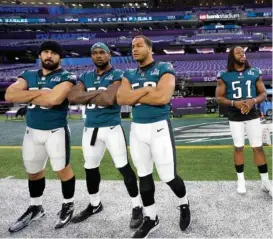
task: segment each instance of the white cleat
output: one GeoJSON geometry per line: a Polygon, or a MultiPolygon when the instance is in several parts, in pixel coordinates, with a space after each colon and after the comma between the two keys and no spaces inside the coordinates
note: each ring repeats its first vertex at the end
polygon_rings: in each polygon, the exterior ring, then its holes
{"type": "Polygon", "coordinates": [[[269,180],[266,180],[262,181],[261,189],[263,189],[261,190],[269,194],[271,197],[272,199],[272,185],[270,181],[269,180]]]}
{"type": "Polygon", "coordinates": [[[237,185],[237,193],[241,195],[243,195],[247,192],[246,191],[245,181],[241,181],[239,182],[238,180],[237,185]]]}

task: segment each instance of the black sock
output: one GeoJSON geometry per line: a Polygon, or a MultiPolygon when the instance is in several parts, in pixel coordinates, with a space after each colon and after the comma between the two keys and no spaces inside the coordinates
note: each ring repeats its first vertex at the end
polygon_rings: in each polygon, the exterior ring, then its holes
{"type": "Polygon", "coordinates": [[[244,172],[244,164],[240,164],[242,165],[235,165],[236,171],[237,173],[241,173],[244,172]]]}
{"type": "Polygon", "coordinates": [[[89,195],[90,194],[94,194],[98,193],[99,189],[99,185],[101,180],[100,172],[99,171],[99,167],[91,169],[85,169],[86,175],[86,182],[89,195]]]}
{"type": "Polygon", "coordinates": [[[177,197],[181,198],[185,196],[186,194],[186,188],[183,180],[177,175],[176,175],[174,179],[167,183],[170,187],[177,197]]]}
{"type": "Polygon", "coordinates": [[[267,163],[266,164],[258,166],[258,169],[260,173],[267,173],[268,172],[267,163]]]}
{"type": "Polygon", "coordinates": [[[138,194],[138,189],[136,176],[129,163],[124,166],[125,167],[119,168],[118,168],[124,179],[124,182],[127,189],[128,193],[130,196],[131,197],[136,197],[138,194]]]}
{"type": "Polygon", "coordinates": [[[64,199],[69,199],[73,198],[75,190],[75,176],[72,177],[72,178],[66,181],[63,181],[61,182],[62,186],[62,191],[64,199]]]}
{"type": "Polygon", "coordinates": [[[45,177],[42,178],[37,180],[28,180],[28,184],[30,196],[32,198],[38,197],[42,196],[45,188],[45,177]]]}

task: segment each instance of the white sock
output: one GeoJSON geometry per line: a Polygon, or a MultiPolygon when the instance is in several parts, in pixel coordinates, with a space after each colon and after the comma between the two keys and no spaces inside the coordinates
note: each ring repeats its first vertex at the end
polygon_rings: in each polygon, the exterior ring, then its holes
{"type": "Polygon", "coordinates": [[[38,197],[34,197],[36,198],[31,197],[30,200],[30,205],[34,205],[39,206],[37,205],[42,205],[42,196],[38,197]]]}
{"type": "Polygon", "coordinates": [[[244,173],[244,172],[240,173],[237,173],[238,181],[241,182],[245,182],[244,173]]]}
{"type": "Polygon", "coordinates": [[[65,199],[64,198],[63,203],[67,204],[68,203],[74,202],[74,197],[73,197],[69,199],[65,199]]]}
{"type": "Polygon", "coordinates": [[[263,181],[268,181],[269,179],[268,173],[260,173],[261,179],[263,181]]]}
{"type": "Polygon", "coordinates": [[[180,198],[179,199],[179,205],[181,205],[188,204],[187,193],[184,197],[180,198]]]}
{"type": "Polygon", "coordinates": [[[152,204],[152,205],[145,207],[144,208],[145,216],[151,217],[150,218],[151,220],[155,220],[155,219],[157,215],[155,204],[152,204]]]}
{"type": "Polygon", "coordinates": [[[90,194],[90,201],[91,205],[96,207],[97,206],[99,205],[100,201],[100,199],[99,192],[98,192],[94,194],[90,194]]]}
{"type": "Polygon", "coordinates": [[[135,197],[131,197],[132,203],[133,208],[138,207],[142,207],[141,198],[140,200],[140,195],[139,194],[135,197]]]}

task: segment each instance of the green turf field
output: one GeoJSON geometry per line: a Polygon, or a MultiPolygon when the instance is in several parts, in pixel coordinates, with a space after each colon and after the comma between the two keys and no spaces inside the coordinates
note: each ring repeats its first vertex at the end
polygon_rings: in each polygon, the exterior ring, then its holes
{"type": "MultiPolygon", "coordinates": [[[[177,168],[178,174],[188,181],[208,181],[231,180],[236,180],[236,176],[233,163],[233,148],[209,148],[205,149],[201,147],[191,148],[182,148],[177,149],[177,168]]],[[[26,175],[21,157],[21,148],[9,149],[2,149],[0,151],[0,161],[1,165],[0,170],[0,178],[11,176],[18,178],[26,178],[26,175]]],[[[108,152],[107,152],[101,164],[100,170],[102,175],[102,179],[109,180],[118,180],[122,179],[117,169],[116,170],[108,152]]],[[[84,164],[81,148],[76,149],[72,149],[72,166],[78,179],[84,179],[84,173],[83,162],[84,164]]],[[[245,174],[247,180],[258,180],[259,176],[257,168],[253,163],[252,158],[252,153],[250,148],[246,148],[245,151],[246,155],[245,174]]],[[[269,172],[272,172],[272,147],[266,147],[265,152],[268,160],[269,172]]],[[[56,178],[50,167],[50,163],[47,164],[47,178],[56,178]]],[[[154,174],[154,178],[158,180],[157,174],[154,174]]]]}

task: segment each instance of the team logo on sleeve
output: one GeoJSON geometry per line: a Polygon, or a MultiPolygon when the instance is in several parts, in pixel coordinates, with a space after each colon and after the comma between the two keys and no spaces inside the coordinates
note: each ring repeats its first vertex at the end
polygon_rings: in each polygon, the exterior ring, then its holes
{"type": "Polygon", "coordinates": [[[159,70],[158,69],[154,69],[150,74],[152,77],[152,75],[157,76],[159,76],[159,70]]]}
{"type": "Polygon", "coordinates": [[[68,79],[71,80],[77,80],[77,76],[73,74],[72,74],[68,76],[68,79]]]}
{"type": "Polygon", "coordinates": [[[167,69],[173,71],[174,71],[173,65],[172,64],[168,64],[167,69]]]}
{"type": "Polygon", "coordinates": [[[254,76],[256,74],[251,70],[249,70],[248,73],[248,75],[250,75],[254,76]]]}
{"type": "Polygon", "coordinates": [[[53,78],[49,81],[54,82],[60,82],[61,78],[58,76],[57,76],[53,78]]]}
{"type": "Polygon", "coordinates": [[[108,75],[110,76],[105,77],[105,80],[109,80],[109,81],[113,80],[113,75],[108,75]]]}

